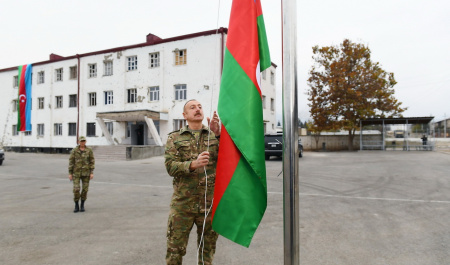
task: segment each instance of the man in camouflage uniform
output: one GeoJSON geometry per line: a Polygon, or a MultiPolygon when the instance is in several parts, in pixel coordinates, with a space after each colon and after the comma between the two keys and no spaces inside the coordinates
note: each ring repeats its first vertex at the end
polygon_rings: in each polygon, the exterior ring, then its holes
{"type": "Polygon", "coordinates": [[[83,135],[79,139],[79,145],[72,150],[70,155],[68,168],[69,172],[69,180],[73,181],[73,188],[75,207],[74,212],[85,212],[84,204],[86,200],[89,186],[89,181],[94,177],[93,173],[95,166],[95,161],[93,152],[91,148],[86,147],[86,139],[83,135]],[[80,179],[82,183],[82,189],[80,195],[80,179]],[[81,196],[81,208],[79,202],[81,196]]]}
{"type": "Polygon", "coordinates": [[[185,255],[189,234],[195,222],[197,229],[197,249],[200,244],[203,232],[204,244],[200,245],[198,256],[198,264],[212,264],[215,251],[218,234],[212,230],[210,209],[213,197],[218,150],[218,138],[220,134],[219,120],[215,111],[212,120],[207,118],[210,129],[202,124],[204,116],[201,104],[195,100],[190,100],[185,104],[183,115],[189,125],[169,134],[165,149],[165,164],[168,174],[173,177],[173,186],[174,190],[170,207],[170,212],[168,222],[166,263],[172,265],[182,264],[182,259],[185,255]],[[207,216],[205,221],[205,212],[207,216]]]}

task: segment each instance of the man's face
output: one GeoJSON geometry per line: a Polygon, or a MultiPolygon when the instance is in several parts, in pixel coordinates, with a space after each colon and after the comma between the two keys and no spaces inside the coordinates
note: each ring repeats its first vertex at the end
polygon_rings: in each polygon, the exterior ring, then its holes
{"type": "Polygon", "coordinates": [[[80,141],[79,143],[81,147],[84,147],[86,145],[86,141],[80,141]]]}
{"type": "Polygon", "coordinates": [[[194,101],[190,101],[185,105],[183,115],[185,119],[189,122],[196,121],[203,121],[204,117],[202,106],[198,101],[192,100],[194,101]]]}

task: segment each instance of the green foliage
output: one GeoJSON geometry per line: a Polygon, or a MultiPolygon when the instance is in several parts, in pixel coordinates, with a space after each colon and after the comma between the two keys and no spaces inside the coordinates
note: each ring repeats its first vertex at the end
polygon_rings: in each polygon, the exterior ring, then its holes
{"type": "Polygon", "coordinates": [[[343,129],[349,131],[349,148],[352,149],[351,142],[355,131],[359,126],[359,121],[364,119],[371,118],[401,117],[406,108],[401,108],[401,103],[394,96],[394,87],[396,83],[393,73],[388,73],[381,68],[378,62],[372,62],[370,56],[370,49],[362,44],[353,43],[347,39],[339,46],[332,46],[319,48],[318,46],[313,47],[313,58],[315,62],[309,73],[308,83],[309,87],[308,93],[310,112],[313,122],[311,130],[315,132],[343,129]]]}

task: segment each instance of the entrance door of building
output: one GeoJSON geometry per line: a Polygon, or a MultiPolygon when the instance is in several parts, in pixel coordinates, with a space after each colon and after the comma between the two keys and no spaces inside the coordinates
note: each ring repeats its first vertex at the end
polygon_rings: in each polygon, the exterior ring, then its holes
{"type": "Polygon", "coordinates": [[[138,145],[144,145],[144,125],[142,124],[137,124],[136,126],[137,128],[135,129],[136,133],[137,146],[138,145]]]}
{"type": "Polygon", "coordinates": [[[145,145],[145,127],[144,123],[138,122],[140,123],[132,124],[131,127],[130,133],[131,135],[131,144],[134,145],[145,145]]]}

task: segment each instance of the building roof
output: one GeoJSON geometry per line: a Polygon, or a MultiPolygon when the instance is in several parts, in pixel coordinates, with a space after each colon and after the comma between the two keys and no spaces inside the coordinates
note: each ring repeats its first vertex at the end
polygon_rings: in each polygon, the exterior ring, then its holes
{"type": "Polygon", "coordinates": [[[435,118],[431,116],[429,117],[411,117],[391,118],[378,118],[362,120],[361,123],[363,125],[387,124],[427,124],[431,122],[431,121],[435,118]]]}
{"type": "Polygon", "coordinates": [[[446,118],[436,121],[435,122],[435,123],[439,123],[443,122],[448,121],[450,120],[450,118],[446,118]]]}
{"type": "MultiPolygon", "coordinates": [[[[119,47],[103,50],[87,53],[68,56],[62,56],[55,54],[50,54],[50,59],[48,60],[34,63],[30,63],[34,66],[60,61],[67,60],[89,56],[101,54],[105,53],[109,53],[121,51],[134,48],[138,48],[148,46],[164,43],[187,39],[216,34],[227,33],[229,29],[221,27],[222,28],[206,31],[178,36],[170,38],[163,39],[150,33],[146,37],[146,42],[138,44],[131,45],[119,47]]],[[[12,70],[16,71],[18,66],[1,69],[0,68],[0,72],[12,71],[12,70]]],[[[276,67],[276,65],[273,66],[276,67]]]]}

